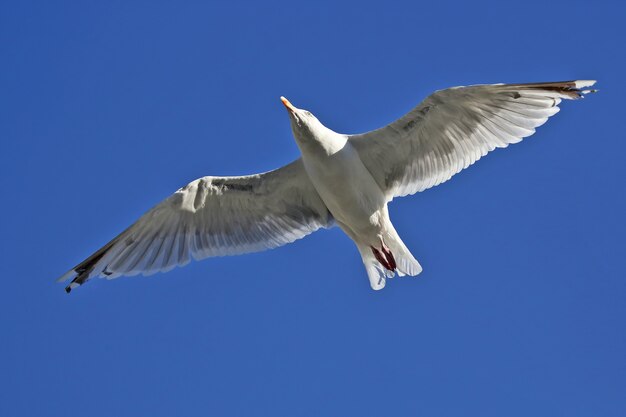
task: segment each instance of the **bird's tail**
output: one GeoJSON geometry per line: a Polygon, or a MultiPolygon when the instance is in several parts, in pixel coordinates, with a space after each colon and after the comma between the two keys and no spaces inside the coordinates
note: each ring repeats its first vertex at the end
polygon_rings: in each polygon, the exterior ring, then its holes
{"type": "Polygon", "coordinates": [[[422,268],[419,263],[413,256],[397,234],[396,229],[392,229],[384,234],[380,247],[357,243],[372,289],[377,290],[384,288],[387,278],[393,278],[397,272],[399,276],[409,275],[410,276],[415,276],[422,272],[422,268]]]}
{"type": "Polygon", "coordinates": [[[387,232],[384,238],[385,242],[396,258],[398,274],[401,276],[405,275],[416,276],[422,272],[422,268],[418,261],[414,257],[398,235],[393,225],[387,232]]]}
{"type": "Polygon", "coordinates": [[[395,270],[388,270],[376,257],[370,246],[367,245],[357,244],[357,246],[361,255],[372,289],[377,290],[384,288],[387,278],[391,278],[395,276],[395,270]]]}

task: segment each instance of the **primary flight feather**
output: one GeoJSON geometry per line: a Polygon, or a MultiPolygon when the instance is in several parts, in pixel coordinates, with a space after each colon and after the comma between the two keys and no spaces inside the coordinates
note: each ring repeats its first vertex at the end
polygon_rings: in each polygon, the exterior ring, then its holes
{"type": "Polygon", "coordinates": [[[274,248],[297,240],[319,229],[338,225],[357,245],[373,289],[383,289],[386,279],[398,275],[418,275],[423,269],[399,237],[390,220],[387,205],[395,197],[410,195],[442,183],[492,150],[518,142],[530,135],[551,116],[557,113],[562,99],[577,99],[595,90],[585,89],[595,85],[595,80],[522,84],[499,84],[458,87],[437,91],[400,119],[380,129],[357,135],[338,134],[323,125],[310,112],[294,107],[286,98],[280,97],[288,111],[294,136],[302,157],[281,168],[266,173],[237,177],[203,177],[182,188],[147,212],[139,220],[85,260],[62,276],[59,281],[71,280],[67,292],[94,277],[112,278],[168,271],[193,259],[248,253],[274,248]]]}

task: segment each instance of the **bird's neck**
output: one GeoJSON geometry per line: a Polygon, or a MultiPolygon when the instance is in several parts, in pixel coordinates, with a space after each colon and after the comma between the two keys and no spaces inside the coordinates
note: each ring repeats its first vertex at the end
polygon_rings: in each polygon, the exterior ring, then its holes
{"type": "Polygon", "coordinates": [[[301,135],[294,135],[298,146],[303,156],[309,155],[313,157],[330,156],[340,151],[345,145],[348,139],[343,135],[339,134],[329,129],[324,128],[301,135]]]}

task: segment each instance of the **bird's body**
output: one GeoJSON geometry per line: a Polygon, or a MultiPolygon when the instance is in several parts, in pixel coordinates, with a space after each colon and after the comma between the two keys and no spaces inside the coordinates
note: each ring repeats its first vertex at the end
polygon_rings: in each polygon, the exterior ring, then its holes
{"type": "Polygon", "coordinates": [[[386,279],[396,275],[418,275],[422,269],[400,238],[391,222],[387,205],[393,198],[425,190],[446,180],[495,148],[518,142],[556,113],[561,99],[576,99],[593,90],[582,90],[596,81],[570,81],[552,83],[483,85],[453,88],[436,92],[405,116],[383,128],[360,135],[339,134],[321,124],[310,112],[296,108],[281,97],[289,113],[295,139],[301,152],[301,158],[275,171],[240,177],[205,177],[192,182],[149,211],[134,224],[84,261],[61,277],[60,281],[71,279],[67,292],[95,276],[109,278],[166,271],[195,259],[252,252],[277,247],[303,237],[317,229],[337,225],[354,241],[362,257],[372,288],[383,289],[386,279]]]}
{"type": "MultiPolygon", "coordinates": [[[[397,269],[388,263],[385,254],[391,246],[399,249],[395,254],[391,250],[389,262],[396,262],[395,256],[408,257],[408,261],[414,264],[413,270],[400,269],[399,273],[415,275],[422,269],[405,247],[392,225],[387,206],[388,198],[372,176],[349,140],[348,136],[334,132],[324,126],[311,116],[305,114],[301,117],[315,120],[308,120],[309,128],[301,134],[295,133],[296,141],[300,149],[304,166],[309,178],[337,224],[356,244],[367,267],[374,268],[368,273],[372,287],[377,289],[383,285],[384,279],[397,269]],[[382,262],[376,258],[382,256],[382,262]]],[[[292,106],[285,99],[287,107],[292,106]]],[[[296,125],[293,132],[298,132],[296,125]]]]}
{"type": "Polygon", "coordinates": [[[334,133],[318,139],[330,142],[329,147],[333,151],[327,152],[312,152],[306,147],[301,148],[303,162],[306,171],[315,188],[331,214],[341,228],[352,237],[366,240],[373,243],[383,221],[381,217],[387,203],[384,194],[360,159],[357,153],[344,135],[334,133]]]}

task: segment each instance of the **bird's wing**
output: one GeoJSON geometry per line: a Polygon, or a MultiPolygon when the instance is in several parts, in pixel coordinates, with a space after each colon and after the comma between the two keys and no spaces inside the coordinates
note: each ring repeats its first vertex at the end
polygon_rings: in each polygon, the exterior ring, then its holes
{"type": "Polygon", "coordinates": [[[533,134],[536,128],[559,111],[558,106],[562,99],[577,99],[594,90],[582,90],[595,84],[594,80],[524,84],[503,84],[457,87],[438,91],[428,97],[419,105],[400,119],[380,129],[363,134],[350,136],[350,142],[356,149],[361,159],[389,199],[422,191],[446,181],[456,174],[496,148],[503,148],[533,134]]]}
{"type": "Polygon", "coordinates": [[[67,291],[93,277],[115,278],[124,275],[151,274],[187,264],[191,258],[198,260],[206,257],[249,253],[277,247],[294,241],[307,235],[322,227],[330,227],[333,223],[332,217],[307,176],[302,161],[298,159],[290,164],[268,173],[237,177],[204,177],[194,181],[179,190],[143,215],[138,221],[84,261],[61,277],[59,281],[72,280],[67,291]]]}

